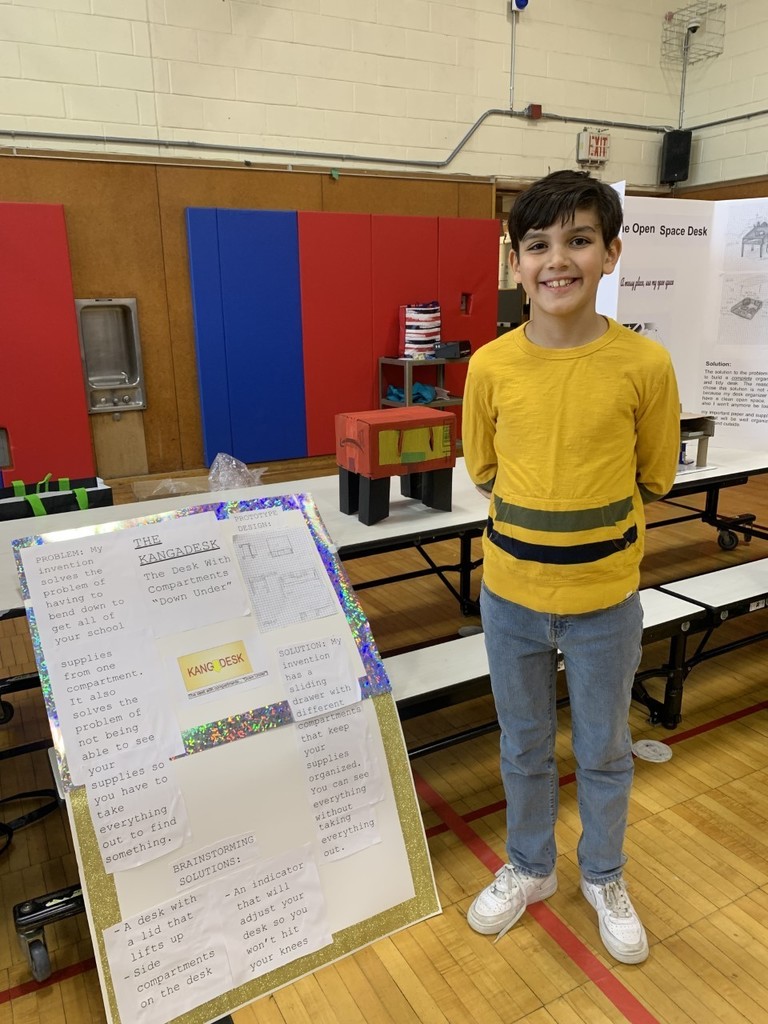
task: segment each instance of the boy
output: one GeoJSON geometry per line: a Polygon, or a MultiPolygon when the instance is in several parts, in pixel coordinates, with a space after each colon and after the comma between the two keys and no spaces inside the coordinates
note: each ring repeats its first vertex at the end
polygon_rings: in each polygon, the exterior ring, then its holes
{"type": "Polygon", "coordinates": [[[530,321],[479,349],[470,361],[463,407],[463,448],[470,478],[490,499],[489,520],[483,540],[484,577],[480,603],[494,697],[501,730],[501,771],[507,803],[508,863],[471,905],[467,921],[476,932],[503,935],[532,903],[551,896],[557,888],[555,834],[559,785],[555,759],[557,650],[562,652],[568,685],[582,833],[578,846],[582,894],[597,912],[602,942],[623,963],[641,963],[648,955],[647,937],[622,881],[623,845],[633,770],[628,716],[633,678],[640,660],[643,615],[637,591],[644,536],[643,502],[661,498],[673,484],[679,452],[679,399],[670,357],[663,347],[596,313],[596,294],[601,275],[613,272],[620,254],[621,205],[615,190],[584,172],[558,171],[538,181],[518,197],[509,219],[513,275],[531,300],[530,321]]]}

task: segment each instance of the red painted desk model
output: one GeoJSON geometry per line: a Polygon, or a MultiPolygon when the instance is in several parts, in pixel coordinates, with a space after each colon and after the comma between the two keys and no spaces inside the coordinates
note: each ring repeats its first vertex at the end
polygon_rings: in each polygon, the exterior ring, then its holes
{"type": "Polygon", "coordinates": [[[430,508],[451,511],[452,470],[456,460],[456,418],[452,413],[430,408],[413,406],[401,409],[392,408],[336,415],[336,457],[339,468],[340,510],[346,514],[357,514],[361,523],[371,525],[387,517],[389,513],[390,476],[401,476],[401,494],[419,500],[430,508]]]}

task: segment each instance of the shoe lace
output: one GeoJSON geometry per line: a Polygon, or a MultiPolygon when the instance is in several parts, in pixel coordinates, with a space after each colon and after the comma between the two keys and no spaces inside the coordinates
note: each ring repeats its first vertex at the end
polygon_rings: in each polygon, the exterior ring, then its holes
{"type": "Polygon", "coordinates": [[[628,918],[633,916],[633,910],[624,883],[620,881],[613,881],[607,883],[604,887],[604,897],[605,903],[613,916],[621,918],[628,918]]]}
{"type": "Polygon", "coordinates": [[[491,884],[490,890],[492,894],[503,899],[508,896],[510,889],[510,883],[511,869],[509,865],[506,865],[497,872],[494,880],[491,884]]]}
{"type": "MultiPolygon", "coordinates": [[[[505,897],[509,895],[510,889],[510,881],[514,881],[513,869],[507,864],[497,875],[496,881],[494,882],[492,891],[505,897]]],[[[503,927],[499,932],[494,940],[494,944],[498,943],[517,922],[513,921],[503,927]]]]}

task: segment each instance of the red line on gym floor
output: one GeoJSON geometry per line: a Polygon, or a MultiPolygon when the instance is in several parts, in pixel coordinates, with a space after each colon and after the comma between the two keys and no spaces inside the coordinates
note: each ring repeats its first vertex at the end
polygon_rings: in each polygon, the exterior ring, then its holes
{"type": "MultiPolygon", "coordinates": [[[[631,1024],[661,1024],[563,922],[543,902],[531,906],[527,911],[631,1024]]],[[[505,863],[496,853],[430,785],[414,772],[414,781],[418,796],[428,804],[478,859],[494,874],[505,863]]]]}
{"type": "MultiPolygon", "coordinates": [[[[609,993],[617,987],[617,998],[636,1000],[544,904],[535,904],[528,911],[595,983],[599,985],[609,999],[624,1013],[623,1007],[609,993]]],[[[502,861],[466,823],[505,808],[505,802],[501,801],[470,812],[462,818],[433,791],[437,804],[425,795],[421,787],[429,786],[414,771],[414,778],[418,794],[444,819],[443,824],[427,829],[425,834],[430,838],[451,829],[493,873],[501,866],[502,861]],[[445,816],[437,805],[446,808],[445,816]]],[[[0,992],[0,1005],[27,994],[64,981],[95,968],[95,960],[90,958],[55,972],[43,982],[30,981],[0,992]]],[[[768,708],[768,700],[749,707],[675,735],[663,741],[671,745],[758,712],[768,708]]],[[[638,1024],[659,1024],[638,1002],[639,1008],[645,1016],[625,1016],[638,1024]]],[[[565,785],[575,780],[575,773],[570,773],[559,778],[559,785],[565,785]]]]}
{"type": "Polygon", "coordinates": [[[49,978],[41,982],[32,980],[0,992],[0,1005],[28,994],[64,981],[95,968],[96,964],[94,958],[90,958],[84,961],[65,967],[51,974],[49,978]]]}
{"type": "Polygon", "coordinates": [[[709,722],[675,734],[661,741],[670,745],[680,742],[749,716],[763,710],[768,709],[768,701],[763,701],[709,722]]]}
{"type": "MultiPolygon", "coordinates": [[[[739,720],[752,715],[768,708],[768,701],[763,701],[748,707],[713,720],[709,722],[675,734],[659,741],[670,746],[739,720]]],[[[501,800],[489,805],[475,809],[462,817],[465,822],[470,822],[494,813],[505,808],[505,801],[501,800]]],[[[425,830],[428,839],[442,834],[451,829],[444,821],[425,830]]],[[[567,785],[575,781],[575,773],[569,773],[559,777],[559,786],[567,785]]]]}

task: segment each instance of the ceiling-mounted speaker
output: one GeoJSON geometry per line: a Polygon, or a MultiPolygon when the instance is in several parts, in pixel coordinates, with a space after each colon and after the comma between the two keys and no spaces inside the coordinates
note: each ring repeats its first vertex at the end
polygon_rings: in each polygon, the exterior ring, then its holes
{"type": "Polygon", "coordinates": [[[660,184],[670,184],[687,180],[689,172],[692,138],[692,130],[673,130],[664,133],[661,152],[660,184]]]}

